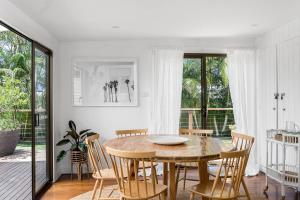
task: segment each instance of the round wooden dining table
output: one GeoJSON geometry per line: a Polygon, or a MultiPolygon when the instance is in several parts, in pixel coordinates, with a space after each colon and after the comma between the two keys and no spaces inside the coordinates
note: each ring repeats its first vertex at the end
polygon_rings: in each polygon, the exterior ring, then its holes
{"type": "Polygon", "coordinates": [[[160,137],[157,135],[143,135],[139,136],[132,136],[113,139],[109,140],[104,143],[104,147],[108,147],[117,150],[124,151],[141,152],[156,151],[156,160],[163,163],[163,183],[169,187],[169,196],[170,200],[175,200],[177,191],[176,190],[176,174],[175,163],[182,162],[197,162],[199,166],[199,176],[201,182],[205,182],[209,180],[209,175],[207,171],[207,162],[210,160],[218,159],[220,152],[229,151],[233,149],[233,145],[229,141],[211,137],[189,136],[181,136],[189,139],[184,144],[170,146],[166,145],[161,145],[155,144],[150,141],[151,137],[160,137]]]}

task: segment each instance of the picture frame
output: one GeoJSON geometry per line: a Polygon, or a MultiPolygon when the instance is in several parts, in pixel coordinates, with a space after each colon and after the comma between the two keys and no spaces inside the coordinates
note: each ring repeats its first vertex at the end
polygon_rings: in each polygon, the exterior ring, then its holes
{"type": "Polygon", "coordinates": [[[133,58],[112,58],[108,59],[100,58],[74,58],[72,61],[72,102],[73,106],[101,106],[99,107],[107,106],[111,107],[120,106],[138,106],[138,90],[137,67],[137,59],[133,58]]]}

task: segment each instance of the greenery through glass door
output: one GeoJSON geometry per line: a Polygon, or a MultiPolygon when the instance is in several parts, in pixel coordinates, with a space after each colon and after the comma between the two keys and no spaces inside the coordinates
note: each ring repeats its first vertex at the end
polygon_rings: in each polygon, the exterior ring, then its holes
{"type": "Polygon", "coordinates": [[[234,119],[232,107],[232,103],[230,95],[229,84],[227,73],[227,69],[226,56],[199,54],[194,54],[191,56],[185,56],[183,68],[182,107],[180,126],[187,129],[189,125],[189,112],[192,116],[193,124],[193,128],[214,129],[214,136],[226,136],[230,135],[230,129],[234,128],[234,119]]]}

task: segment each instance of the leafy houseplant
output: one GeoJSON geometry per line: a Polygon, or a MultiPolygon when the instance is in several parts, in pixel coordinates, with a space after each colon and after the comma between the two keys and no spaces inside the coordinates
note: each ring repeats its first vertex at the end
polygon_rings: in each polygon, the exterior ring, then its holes
{"type": "Polygon", "coordinates": [[[21,86],[22,85],[21,81],[16,79],[12,76],[2,76],[0,82],[0,156],[4,156],[9,155],[13,153],[20,138],[20,127],[21,123],[17,116],[18,111],[27,107],[29,103],[29,98],[28,94],[22,91],[21,86]]]}
{"type": "MultiPolygon", "coordinates": [[[[68,151],[75,152],[79,152],[79,154],[83,155],[83,158],[81,159],[86,159],[85,155],[86,157],[87,148],[84,142],[85,138],[87,137],[95,134],[94,132],[90,132],[91,129],[87,129],[77,132],[76,125],[74,122],[75,121],[70,120],[68,123],[69,129],[63,137],[64,138],[55,145],[60,146],[70,145],[69,149],[67,150],[63,150],[58,154],[57,159],[58,163],[60,161],[66,156],[67,152],[68,151]]],[[[71,159],[76,159],[72,157],[73,154],[71,153],[71,159]]]]}

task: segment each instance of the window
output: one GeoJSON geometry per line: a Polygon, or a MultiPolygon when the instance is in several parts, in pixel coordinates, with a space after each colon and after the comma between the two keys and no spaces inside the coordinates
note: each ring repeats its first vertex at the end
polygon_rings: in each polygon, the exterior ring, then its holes
{"type": "Polygon", "coordinates": [[[181,128],[185,128],[214,129],[214,136],[230,136],[230,130],[234,124],[234,118],[228,80],[227,72],[226,55],[222,54],[185,54],[184,58],[183,73],[182,100],[182,107],[180,124],[181,128]]]}

